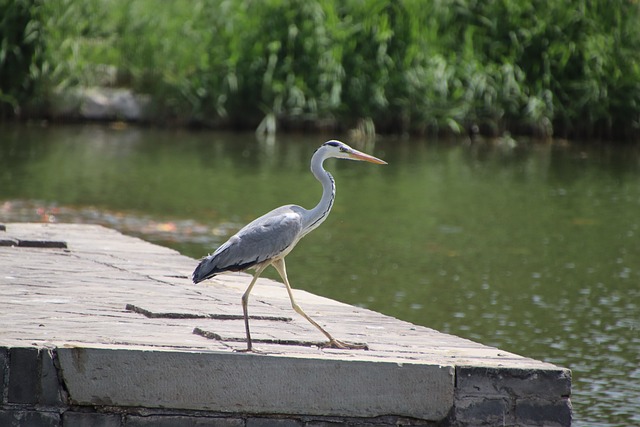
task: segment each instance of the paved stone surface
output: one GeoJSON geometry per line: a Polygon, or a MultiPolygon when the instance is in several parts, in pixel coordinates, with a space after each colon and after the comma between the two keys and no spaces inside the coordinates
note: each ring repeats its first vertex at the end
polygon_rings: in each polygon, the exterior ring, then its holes
{"type": "MultiPolygon", "coordinates": [[[[99,226],[10,223],[0,235],[0,275],[0,347],[25,353],[26,357],[4,363],[11,372],[40,363],[43,377],[26,383],[21,387],[42,389],[56,375],[45,369],[52,361],[41,354],[34,359],[28,348],[53,349],[70,401],[81,405],[115,405],[270,414],[285,413],[356,417],[395,415],[429,420],[470,419],[482,413],[518,424],[519,417],[529,417],[535,426],[541,420],[532,418],[535,411],[546,411],[558,426],[570,424],[570,371],[555,366],[304,292],[294,289],[298,304],[338,339],[368,344],[369,350],[340,350],[319,348],[325,337],[292,310],[283,284],[259,278],[249,305],[252,333],[258,354],[237,353],[245,347],[240,298],[251,278],[244,273],[225,274],[197,286],[188,279],[197,261],[170,250],[99,226]],[[36,244],[10,246],[11,242],[40,242],[36,244]]],[[[7,384],[12,399],[32,401],[27,390],[13,387],[11,375],[7,384]]],[[[51,391],[46,402],[58,399],[51,391]]]]}

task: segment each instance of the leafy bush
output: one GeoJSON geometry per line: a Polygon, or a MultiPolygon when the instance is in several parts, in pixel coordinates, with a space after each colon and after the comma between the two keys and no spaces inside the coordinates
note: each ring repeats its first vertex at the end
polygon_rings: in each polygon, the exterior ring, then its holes
{"type": "MultiPolygon", "coordinates": [[[[637,135],[640,120],[640,2],[591,0],[544,2],[537,0],[430,0],[167,0],[160,2],[153,0],[55,0],[37,4],[47,43],[39,77],[32,63],[26,75],[24,63],[15,62],[23,76],[38,77],[44,92],[76,86],[101,85],[125,86],[153,95],[158,121],[246,127],[305,126],[351,127],[361,119],[374,123],[379,130],[399,132],[454,132],[477,131],[496,135],[506,131],[592,136],[637,135]]],[[[18,35],[11,43],[25,49],[19,56],[33,59],[33,47],[18,35]]],[[[9,2],[15,10],[28,2],[9,2]]],[[[4,22],[3,34],[14,30],[4,22]]]]}
{"type": "Polygon", "coordinates": [[[35,84],[40,74],[40,64],[42,48],[41,22],[38,15],[40,2],[36,0],[0,0],[0,116],[12,116],[20,113],[20,108],[34,92],[35,84]]]}

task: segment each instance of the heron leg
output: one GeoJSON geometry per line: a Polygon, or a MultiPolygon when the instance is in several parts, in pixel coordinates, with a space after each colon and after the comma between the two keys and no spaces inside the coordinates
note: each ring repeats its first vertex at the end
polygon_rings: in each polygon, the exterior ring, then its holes
{"type": "Polygon", "coordinates": [[[293,309],[313,325],[329,339],[329,343],[325,347],[329,347],[345,349],[367,349],[367,345],[345,343],[336,339],[304,312],[300,306],[295,301],[291,287],[288,280],[284,258],[273,261],[271,265],[276,269],[283,280],[287,290],[293,309]]]}
{"type": "Polygon", "coordinates": [[[248,306],[249,295],[257,280],[268,264],[256,268],[256,272],[255,272],[252,280],[245,292],[242,296],[242,304],[245,326],[246,331],[247,347],[245,351],[249,352],[252,351],[252,342],[251,338],[249,325],[248,306]]]}

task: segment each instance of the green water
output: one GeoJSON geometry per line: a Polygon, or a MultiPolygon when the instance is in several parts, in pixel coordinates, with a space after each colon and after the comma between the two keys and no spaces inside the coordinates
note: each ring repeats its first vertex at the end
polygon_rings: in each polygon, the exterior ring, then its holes
{"type": "MultiPolygon", "coordinates": [[[[322,226],[305,238],[287,258],[292,286],[521,354],[573,369],[573,401],[577,426],[624,426],[640,424],[640,152],[637,148],[562,143],[433,141],[379,139],[375,145],[356,146],[388,161],[386,166],[335,160],[324,163],[337,180],[338,193],[332,214],[322,226]]],[[[50,221],[100,223],[169,246],[196,258],[212,251],[245,223],[280,204],[295,203],[310,208],[317,203],[322,189],[307,169],[312,152],[330,136],[285,136],[272,143],[256,141],[254,135],[80,126],[46,128],[3,125],[0,129],[0,221],[50,221]]]]}

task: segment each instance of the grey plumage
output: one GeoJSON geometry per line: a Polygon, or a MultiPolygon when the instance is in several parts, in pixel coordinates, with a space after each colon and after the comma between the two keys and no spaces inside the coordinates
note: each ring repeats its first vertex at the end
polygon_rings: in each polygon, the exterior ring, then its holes
{"type": "Polygon", "coordinates": [[[323,167],[324,159],[337,158],[366,161],[379,164],[386,164],[382,160],[358,151],[339,141],[332,140],[326,142],[316,150],[311,160],[311,171],[323,186],[323,193],[320,201],[311,211],[296,205],[288,205],[277,208],[249,223],[218,248],[214,253],[202,259],[192,275],[193,282],[198,283],[226,271],[242,271],[252,268],[256,270],[252,280],[242,297],[242,302],[247,340],[247,352],[252,350],[247,308],[249,295],[256,281],[264,269],[270,265],[274,266],[282,278],[288,292],[294,310],[300,314],[322,332],[329,340],[328,345],[339,348],[362,348],[361,345],[348,344],[335,339],[301,309],[296,303],[287,277],[284,259],[302,237],[320,225],[327,217],[333,205],[336,189],[333,177],[323,167]]]}
{"type": "Polygon", "coordinates": [[[302,227],[302,214],[305,209],[295,205],[289,205],[280,207],[260,217],[248,224],[239,231],[213,253],[202,260],[195,270],[192,277],[195,284],[214,276],[219,273],[227,271],[242,271],[281,255],[295,244],[302,227]]]}

